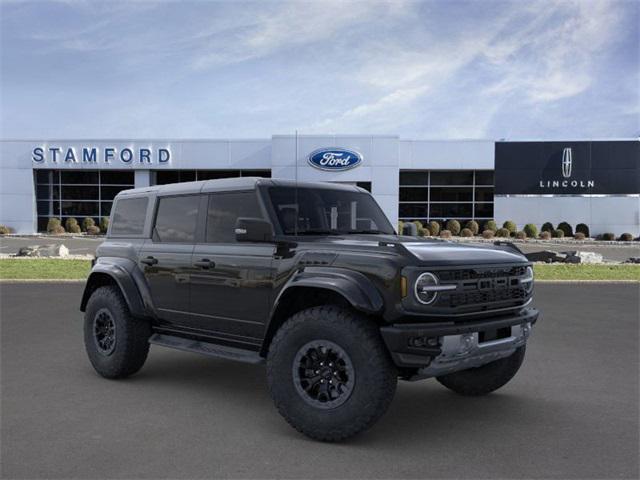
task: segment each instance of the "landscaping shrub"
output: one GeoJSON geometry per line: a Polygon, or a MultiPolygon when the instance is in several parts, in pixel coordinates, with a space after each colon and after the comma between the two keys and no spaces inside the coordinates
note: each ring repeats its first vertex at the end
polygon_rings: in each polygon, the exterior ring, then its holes
{"type": "Polygon", "coordinates": [[[615,240],[615,237],[614,233],[610,232],[608,232],[601,234],[599,237],[600,240],[607,241],[611,241],[615,240]]]}
{"type": "Polygon", "coordinates": [[[509,231],[510,235],[514,235],[516,233],[517,229],[515,222],[508,220],[503,223],[503,228],[507,229],[509,231]]]}
{"type": "Polygon", "coordinates": [[[65,222],[65,228],[67,232],[72,233],[80,233],[81,229],[76,219],[72,217],[69,217],[65,222]]]}
{"type": "Polygon", "coordinates": [[[7,234],[12,233],[12,229],[9,227],[5,225],[0,225],[0,234],[4,235],[7,234]]]}
{"type": "Polygon", "coordinates": [[[565,235],[564,231],[560,229],[556,229],[552,232],[552,236],[555,238],[563,238],[565,235]]]}
{"type": "Polygon", "coordinates": [[[504,228],[497,229],[496,236],[502,238],[506,238],[510,237],[510,232],[508,229],[504,228]]]}
{"type": "Polygon", "coordinates": [[[471,229],[467,228],[463,228],[460,233],[460,236],[465,237],[473,237],[474,235],[471,229]]]}
{"type": "Polygon", "coordinates": [[[455,220],[448,220],[446,223],[446,230],[450,231],[452,235],[459,235],[461,228],[459,221],[455,220]]]}
{"type": "Polygon", "coordinates": [[[564,234],[565,237],[569,237],[573,236],[573,230],[571,226],[568,222],[562,222],[558,225],[557,229],[561,230],[565,233],[564,234]]]}
{"type": "Polygon", "coordinates": [[[528,223],[530,224],[526,224],[523,228],[523,231],[526,233],[527,237],[533,238],[537,238],[538,232],[536,225],[534,224],[528,223]]]}
{"type": "Polygon", "coordinates": [[[48,230],[48,233],[56,235],[63,234],[65,233],[65,230],[63,226],[61,225],[56,225],[50,230],[48,230]]]}
{"type": "Polygon", "coordinates": [[[542,232],[546,232],[545,231],[549,232],[553,232],[554,228],[552,223],[550,222],[546,222],[542,225],[541,230],[542,232]]]}
{"type": "Polygon", "coordinates": [[[50,218],[48,221],[46,229],[48,233],[55,233],[54,231],[57,227],[61,227],[61,222],[59,218],[50,218]]]}
{"type": "Polygon", "coordinates": [[[495,232],[492,230],[487,229],[482,232],[482,237],[486,239],[490,239],[494,237],[495,236],[495,232]]]}
{"type": "MultiPolygon", "coordinates": [[[[401,235],[403,234],[404,222],[402,221],[398,221],[397,227],[397,231],[399,235],[401,235]]],[[[102,230],[102,221],[101,219],[100,226],[102,230]]],[[[103,219],[104,221],[104,216],[103,219]]]]}
{"type": "Polygon", "coordinates": [[[94,226],[95,226],[95,222],[93,218],[89,217],[85,217],[82,221],[82,230],[86,232],[87,232],[89,227],[94,226]]]}
{"type": "Polygon", "coordinates": [[[473,235],[477,235],[479,231],[479,225],[476,221],[470,220],[465,224],[465,228],[470,230],[471,231],[473,235]]]}
{"type": "Polygon", "coordinates": [[[582,223],[580,223],[576,225],[576,230],[575,228],[576,233],[580,233],[584,234],[585,237],[590,237],[590,233],[589,228],[586,224],[582,223]]]}
{"type": "Polygon", "coordinates": [[[624,233],[622,234],[621,234],[618,240],[626,242],[633,241],[633,235],[630,233],[624,233]]]}
{"type": "Polygon", "coordinates": [[[102,217],[99,222],[99,227],[101,231],[102,232],[106,234],[109,224],[109,217],[102,217]]]}
{"type": "Polygon", "coordinates": [[[496,222],[493,220],[488,220],[484,225],[484,230],[490,230],[494,232],[495,233],[496,232],[498,228],[496,222]]]}
{"type": "Polygon", "coordinates": [[[427,236],[431,236],[431,232],[429,231],[428,227],[423,227],[418,229],[418,236],[424,237],[427,236]]]}
{"type": "Polygon", "coordinates": [[[438,236],[441,230],[441,227],[439,222],[433,220],[431,221],[430,221],[428,226],[432,236],[438,236]]]}
{"type": "Polygon", "coordinates": [[[586,238],[584,233],[580,232],[576,232],[574,235],[574,239],[577,240],[584,240],[586,238]]]}
{"type": "Polygon", "coordinates": [[[517,233],[516,231],[515,238],[522,240],[524,240],[527,238],[527,234],[523,231],[518,231],[517,233]]]}
{"type": "Polygon", "coordinates": [[[100,234],[101,231],[99,227],[94,225],[91,225],[87,227],[86,232],[89,235],[96,235],[100,234]]]}
{"type": "Polygon", "coordinates": [[[416,220],[412,222],[416,227],[416,235],[419,236],[427,236],[429,235],[428,231],[425,231],[425,229],[421,221],[417,220],[416,220]]]}
{"type": "Polygon", "coordinates": [[[547,240],[551,238],[551,233],[548,231],[542,231],[539,236],[539,238],[543,240],[547,240]]]}
{"type": "Polygon", "coordinates": [[[443,238],[451,238],[452,236],[452,235],[451,231],[445,229],[440,232],[440,237],[443,238]]]}

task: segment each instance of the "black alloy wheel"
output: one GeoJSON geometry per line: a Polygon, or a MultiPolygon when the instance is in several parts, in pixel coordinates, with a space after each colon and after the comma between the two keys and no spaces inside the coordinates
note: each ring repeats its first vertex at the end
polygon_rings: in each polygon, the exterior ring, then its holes
{"type": "Polygon", "coordinates": [[[301,347],[294,358],[293,367],[293,378],[296,390],[299,394],[309,405],[322,409],[328,409],[335,408],[343,404],[351,396],[355,383],[355,373],[352,362],[345,350],[335,343],[327,340],[314,340],[301,347]]]}
{"type": "Polygon", "coordinates": [[[93,336],[95,344],[99,353],[103,355],[108,356],[114,352],[116,345],[116,323],[110,311],[106,308],[102,308],[95,313],[93,324],[93,336]]]}

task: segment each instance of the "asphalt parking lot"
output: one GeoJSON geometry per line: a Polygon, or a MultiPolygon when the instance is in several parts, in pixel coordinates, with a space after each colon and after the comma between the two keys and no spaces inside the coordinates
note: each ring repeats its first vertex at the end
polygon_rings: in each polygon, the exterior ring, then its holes
{"type": "Polygon", "coordinates": [[[126,381],[107,381],[96,375],[83,354],[81,314],[77,309],[83,284],[4,284],[0,284],[1,316],[1,478],[496,478],[638,478],[639,418],[639,355],[638,342],[640,297],[638,284],[538,284],[536,304],[544,313],[533,334],[522,370],[506,388],[484,398],[461,398],[432,381],[400,384],[395,400],[385,417],[370,431],[344,444],[318,444],[298,434],[279,417],[268,396],[263,368],[153,347],[143,371],[126,381]]]}

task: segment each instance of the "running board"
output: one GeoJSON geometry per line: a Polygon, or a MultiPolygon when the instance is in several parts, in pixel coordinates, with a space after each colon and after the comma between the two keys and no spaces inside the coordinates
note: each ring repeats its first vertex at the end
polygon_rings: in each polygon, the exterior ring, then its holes
{"type": "Polygon", "coordinates": [[[260,356],[258,352],[252,351],[200,341],[179,337],[155,333],[149,338],[149,343],[180,350],[242,362],[256,364],[264,363],[264,358],[260,356]]]}

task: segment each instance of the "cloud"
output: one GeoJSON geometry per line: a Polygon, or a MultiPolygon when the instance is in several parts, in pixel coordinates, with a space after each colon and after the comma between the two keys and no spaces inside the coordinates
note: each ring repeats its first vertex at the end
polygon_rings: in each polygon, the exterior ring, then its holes
{"type": "Polygon", "coordinates": [[[251,19],[236,27],[237,31],[225,37],[219,37],[217,30],[206,34],[214,40],[193,59],[193,67],[200,70],[264,57],[282,49],[291,50],[295,47],[321,41],[328,42],[334,41],[336,36],[345,34],[348,29],[357,25],[364,25],[368,22],[381,17],[402,15],[406,10],[408,4],[403,0],[388,2],[343,2],[339,1],[321,2],[282,2],[271,5],[264,11],[251,15],[251,19]]]}
{"type": "Polygon", "coordinates": [[[594,74],[593,65],[602,49],[614,39],[621,14],[610,2],[601,1],[579,2],[563,2],[551,6],[546,3],[538,4],[539,10],[528,27],[506,39],[497,39],[489,48],[485,55],[488,61],[500,69],[502,79],[485,89],[486,94],[500,94],[521,93],[532,102],[551,102],[576,95],[587,90],[592,83],[594,74]]]}
{"type": "Polygon", "coordinates": [[[637,132],[639,104],[638,2],[567,1],[521,2],[377,2],[373,1],[293,2],[38,2],[3,3],[2,28],[3,114],[6,136],[137,136],[265,136],[284,131],[390,133],[417,138],[502,137],[521,132],[529,137],[558,132],[579,132],[618,131],[617,136],[637,132]]]}

